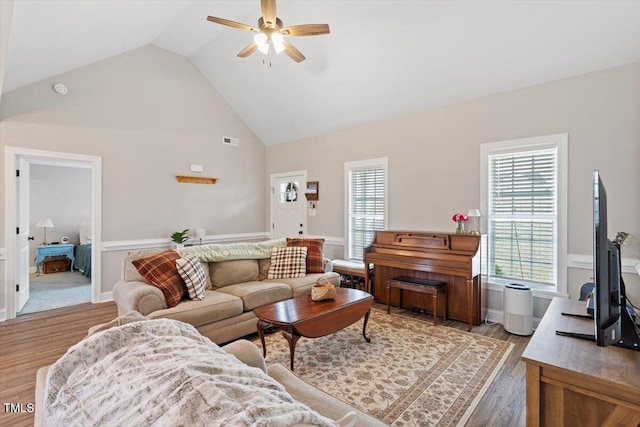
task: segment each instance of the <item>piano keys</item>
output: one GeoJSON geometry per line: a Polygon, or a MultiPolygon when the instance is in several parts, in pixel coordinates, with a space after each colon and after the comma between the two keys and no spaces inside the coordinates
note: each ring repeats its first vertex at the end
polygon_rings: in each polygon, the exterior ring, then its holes
{"type": "MultiPolygon", "coordinates": [[[[365,279],[365,288],[374,295],[375,301],[387,304],[387,279],[396,276],[406,276],[446,282],[448,286],[447,311],[447,318],[468,323],[468,330],[471,330],[473,324],[479,324],[485,316],[481,302],[482,291],[480,269],[480,236],[476,235],[434,232],[376,231],[371,245],[364,249],[365,279]],[[370,265],[374,265],[373,274],[373,283],[370,282],[370,265]]],[[[405,292],[403,300],[404,307],[425,307],[421,294],[409,292],[405,292]]],[[[391,305],[399,305],[399,290],[391,289],[391,305]]]]}

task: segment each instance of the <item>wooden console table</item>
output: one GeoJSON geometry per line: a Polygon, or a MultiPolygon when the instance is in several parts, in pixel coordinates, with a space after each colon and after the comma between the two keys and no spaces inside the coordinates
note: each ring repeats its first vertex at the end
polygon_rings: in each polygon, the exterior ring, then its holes
{"type": "Polygon", "coordinates": [[[586,302],[554,298],[522,356],[526,364],[526,414],[527,426],[636,426],[640,424],[640,352],[613,346],[598,347],[595,342],[556,335],[556,330],[591,334],[595,333],[593,319],[565,316],[560,313],[586,313],[586,302]]]}

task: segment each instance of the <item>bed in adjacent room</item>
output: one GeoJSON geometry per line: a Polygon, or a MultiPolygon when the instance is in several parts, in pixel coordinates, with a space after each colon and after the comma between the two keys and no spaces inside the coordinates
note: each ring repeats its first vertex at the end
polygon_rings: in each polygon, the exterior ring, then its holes
{"type": "Polygon", "coordinates": [[[87,243],[85,244],[80,244],[75,246],[75,260],[74,267],[83,273],[83,275],[87,277],[91,277],[91,263],[92,243],[87,243]]]}
{"type": "Polygon", "coordinates": [[[91,276],[91,265],[92,243],[92,227],[90,223],[82,223],[79,227],[79,238],[80,244],[75,246],[75,268],[81,271],[83,275],[90,278],[91,276]]]}

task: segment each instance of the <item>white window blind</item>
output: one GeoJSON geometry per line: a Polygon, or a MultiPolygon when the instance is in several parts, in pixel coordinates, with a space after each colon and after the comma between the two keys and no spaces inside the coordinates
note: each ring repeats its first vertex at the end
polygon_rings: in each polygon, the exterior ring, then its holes
{"type": "Polygon", "coordinates": [[[489,155],[488,187],[489,265],[489,275],[498,278],[555,286],[557,275],[558,196],[558,159],[557,148],[512,152],[489,155]]]}
{"type": "Polygon", "coordinates": [[[376,230],[384,230],[386,225],[386,162],[374,161],[367,163],[355,162],[346,164],[347,174],[347,242],[347,257],[352,260],[363,260],[363,249],[370,244],[376,230]]]}

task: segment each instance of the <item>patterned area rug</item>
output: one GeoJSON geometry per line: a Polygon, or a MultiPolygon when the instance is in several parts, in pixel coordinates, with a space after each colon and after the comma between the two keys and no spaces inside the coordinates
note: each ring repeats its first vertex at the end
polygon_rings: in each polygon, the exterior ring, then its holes
{"type": "MultiPolygon", "coordinates": [[[[510,353],[514,344],[442,326],[434,327],[431,322],[395,314],[389,315],[382,311],[373,309],[367,327],[367,335],[372,339],[370,344],[362,338],[362,320],[348,328],[328,336],[315,339],[302,338],[297,342],[295,358],[295,373],[307,382],[392,426],[449,426],[464,425],[510,353]]],[[[267,363],[280,363],[289,368],[288,344],[281,332],[266,335],[267,363]]],[[[253,342],[261,348],[259,338],[253,342]]]]}

